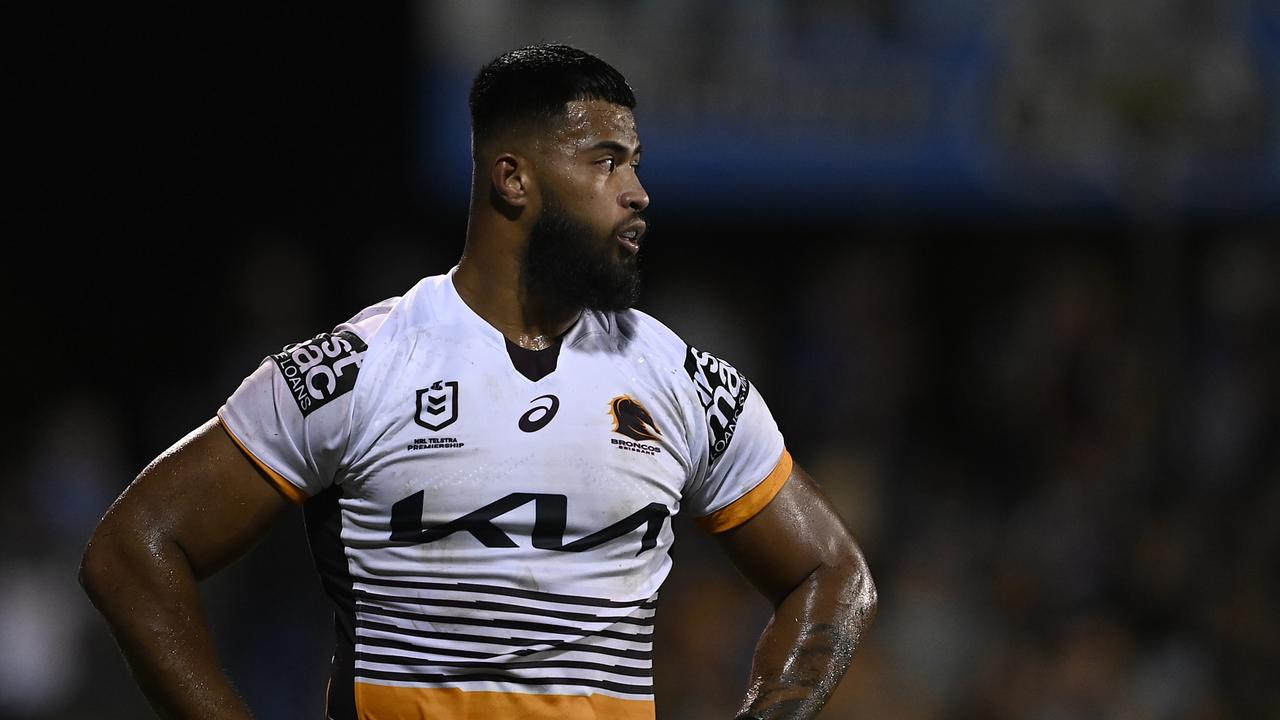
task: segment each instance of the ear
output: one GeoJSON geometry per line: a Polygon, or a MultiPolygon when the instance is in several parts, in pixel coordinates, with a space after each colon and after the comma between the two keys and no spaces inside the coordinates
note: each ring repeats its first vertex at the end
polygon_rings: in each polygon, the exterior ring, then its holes
{"type": "Polygon", "coordinates": [[[533,180],[530,162],[524,158],[510,153],[503,153],[496,157],[491,167],[491,185],[495,194],[506,203],[515,207],[524,207],[530,203],[533,190],[533,180]]]}

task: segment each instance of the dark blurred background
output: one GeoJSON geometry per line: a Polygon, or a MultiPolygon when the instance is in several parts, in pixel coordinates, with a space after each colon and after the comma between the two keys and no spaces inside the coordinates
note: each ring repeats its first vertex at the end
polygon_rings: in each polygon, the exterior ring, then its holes
{"type": "MultiPolygon", "coordinates": [[[[16,338],[5,353],[7,490],[0,515],[0,717],[127,718],[150,715],[106,629],[74,582],[80,551],[102,512],[144,464],[211,415],[264,355],[321,331],[455,263],[462,247],[469,176],[465,90],[481,63],[510,48],[540,40],[575,43],[617,65],[635,86],[653,224],[642,308],[746,372],[769,402],[796,456],[825,486],[862,543],[880,588],[880,615],[824,718],[1214,719],[1280,717],[1280,176],[1280,7],[1268,0],[1051,0],[662,1],[597,3],[489,1],[436,3],[46,6],[11,24],[3,182],[6,285],[16,338]]],[[[331,637],[330,616],[294,512],[240,563],[204,586],[228,670],[262,719],[319,717],[331,637]]],[[[731,717],[767,607],[698,531],[681,520],[658,638],[659,718],[731,717]]]]}

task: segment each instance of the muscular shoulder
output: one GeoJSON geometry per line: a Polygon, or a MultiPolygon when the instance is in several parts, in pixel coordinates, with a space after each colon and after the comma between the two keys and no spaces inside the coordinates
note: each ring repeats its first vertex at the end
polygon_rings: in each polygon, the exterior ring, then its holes
{"type": "Polygon", "coordinates": [[[447,322],[447,318],[442,318],[437,297],[441,291],[441,284],[449,279],[445,274],[423,278],[403,295],[386,299],[365,308],[346,321],[335,327],[332,334],[346,337],[363,346],[361,352],[367,352],[369,358],[377,356],[389,345],[393,345],[425,327],[447,322]]]}
{"type": "Polygon", "coordinates": [[[389,313],[400,298],[391,298],[366,308],[347,321],[336,326],[332,331],[321,333],[307,340],[290,344],[269,357],[303,417],[308,416],[351,391],[355,386],[370,342],[377,336],[389,313]]]}
{"type": "Polygon", "coordinates": [[[691,344],[659,320],[639,310],[631,309],[625,311],[600,315],[604,324],[609,327],[618,348],[629,355],[644,357],[654,370],[669,378],[687,401],[696,404],[695,409],[706,418],[712,454],[716,455],[727,446],[738,417],[745,407],[750,390],[750,383],[732,364],[691,344]]]}
{"type": "Polygon", "coordinates": [[[434,297],[447,277],[442,275],[423,278],[403,295],[389,298],[366,307],[332,329],[307,340],[291,344],[270,357],[303,416],[308,416],[353,391],[360,395],[369,375],[377,373],[380,358],[423,325],[433,324],[438,314],[434,297]]]}
{"type": "Polygon", "coordinates": [[[336,331],[345,330],[358,334],[371,349],[390,343],[420,327],[440,321],[437,296],[441,293],[442,283],[448,281],[447,275],[437,275],[423,278],[401,296],[389,298],[366,308],[338,327],[336,331]]]}
{"type": "Polygon", "coordinates": [[[740,375],[729,363],[698,348],[657,319],[641,311],[632,309],[613,314],[617,328],[617,333],[624,343],[660,363],[663,368],[671,370],[681,370],[679,374],[695,386],[709,384],[705,373],[724,374],[727,383],[740,375]]]}
{"type": "Polygon", "coordinates": [[[629,350],[640,352],[656,360],[662,360],[664,364],[678,363],[685,350],[686,344],[680,336],[656,318],[635,308],[609,314],[616,329],[615,333],[620,343],[629,350]]]}
{"type": "Polygon", "coordinates": [[[729,446],[751,394],[751,385],[745,376],[727,361],[686,342],[673,332],[654,319],[645,316],[648,322],[656,326],[679,348],[678,367],[674,373],[684,383],[697,405],[696,409],[705,421],[710,460],[715,461],[729,446]]]}
{"type": "Polygon", "coordinates": [[[665,373],[682,366],[687,346],[683,339],[659,320],[639,310],[630,309],[610,312],[588,311],[580,328],[572,332],[567,344],[577,350],[614,356],[630,363],[644,363],[653,373],[665,373]]]}

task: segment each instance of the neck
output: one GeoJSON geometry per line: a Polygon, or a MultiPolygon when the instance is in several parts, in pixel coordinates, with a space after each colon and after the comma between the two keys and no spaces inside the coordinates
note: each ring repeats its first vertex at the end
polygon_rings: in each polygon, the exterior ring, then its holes
{"type": "Polygon", "coordinates": [[[478,315],[518,346],[532,350],[546,349],[555,343],[579,318],[583,308],[558,305],[531,295],[524,290],[521,280],[521,259],[516,252],[498,250],[516,247],[518,243],[489,244],[469,233],[464,251],[453,280],[460,297],[478,315]]]}

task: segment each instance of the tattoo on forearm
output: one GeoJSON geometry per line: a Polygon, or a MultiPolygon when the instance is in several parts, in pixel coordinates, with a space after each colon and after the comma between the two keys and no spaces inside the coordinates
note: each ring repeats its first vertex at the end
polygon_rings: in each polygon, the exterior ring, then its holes
{"type": "Polygon", "coordinates": [[[780,605],[757,646],[752,682],[742,709],[743,716],[765,720],[795,720],[813,718],[826,702],[845,672],[860,638],[874,615],[875,591],[864,568],[854,572],[852,578],[834,576],[839,570],[824,568],[815,572],[780,605]],[[841,591],[833,592],[832,585],[838,585],[841,591]]]}

